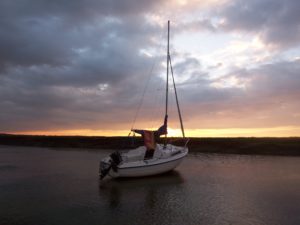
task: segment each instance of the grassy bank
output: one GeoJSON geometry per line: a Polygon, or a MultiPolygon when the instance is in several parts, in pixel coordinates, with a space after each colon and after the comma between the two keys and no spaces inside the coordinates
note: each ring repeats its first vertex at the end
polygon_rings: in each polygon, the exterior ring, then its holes
{"type": "MultiPolygon", "coordinates": [[[[300,156],[300,137],[293,137],[289,138],[190,138],[188,145],[190,152],[217,153],[244,154],[267,155],[283,155],[300,156]]],[[[97,137],[75,136],[44,136],[22,135],[14,135],[0,134],[0,145],[31,146],[62,148],[85,148],[98,150],[105,149],[128,149],[136,147],[143,144],[141,138],[123,137],[97,137]]],[[[169,140],[175,144],[182,145],[184,141],[173,139],[169,140]]]]}

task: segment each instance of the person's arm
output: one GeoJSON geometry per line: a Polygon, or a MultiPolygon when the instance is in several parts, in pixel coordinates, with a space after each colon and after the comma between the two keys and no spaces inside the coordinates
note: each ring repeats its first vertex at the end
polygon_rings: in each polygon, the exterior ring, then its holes
{"type": "Polygon", "coordinates": [[[138,134],[143,135],[144,134],[144,130],[132,129],[132,131],[138,134]]]}

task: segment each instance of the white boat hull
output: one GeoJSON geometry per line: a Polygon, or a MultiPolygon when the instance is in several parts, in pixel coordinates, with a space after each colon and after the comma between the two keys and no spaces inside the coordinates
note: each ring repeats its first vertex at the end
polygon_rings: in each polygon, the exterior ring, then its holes
{"type": "MultiPolygon", "coordinates": [[[[137,177],[150,176],[165,173],[174,169],[181,163],[184,158],[188,153],[188,147],[180,147],[169,145],[167,150],[161,150],[163,154],[157,155],[151,159],[145,161],[144,159],[131,161],[130,160],[122,162],[115,170],[111,169],[108,174],[110,176],[115,178],[118,177],[137,177]]],[[[155,150],[158,151],[160,150],[155,150]]]]}
{"type": "Polygon", "coordinates": [[[165,173],[172,170],[178,166],[180,164],[184,157],[164,162],[156,163],[158,164],[148,164],[146,163],[143,165],[138,166],[134,167],[124,167],[118,168],[118,172],[114,172],[112,169],[109,174],[109,175],[113,177],[138,177],[155,175],[163,173],[165,173]]]}

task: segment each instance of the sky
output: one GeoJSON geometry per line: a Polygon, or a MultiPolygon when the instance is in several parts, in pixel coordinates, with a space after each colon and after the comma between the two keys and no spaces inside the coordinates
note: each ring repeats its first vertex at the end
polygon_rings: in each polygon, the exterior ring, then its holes
{"type": "MultiPolygon", "coordinates": [[[[166,75],[167,21],[171,20],[170,43],[170,51],[179,100],[187,136],[213,137],[286,136],[300,136],[300,0],[166,0],[109,0],[72,0],[1,0],[0,5],[0,133],[55,135],[99,135],[112,136],[127,135],[132,128],[156,129],[163,123],[166,75]]],[[[169,135],[174,136],[180,135],[180,127],[175,103],[174,89],[170,86],[169,135]]]]}

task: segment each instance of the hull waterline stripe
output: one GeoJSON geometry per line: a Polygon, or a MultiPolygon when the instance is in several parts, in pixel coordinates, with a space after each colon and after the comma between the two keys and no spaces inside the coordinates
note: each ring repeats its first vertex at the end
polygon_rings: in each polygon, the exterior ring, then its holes
{"type": "Polygon", "coordinates": [[[118,170],[127,169],[135,168],[148,167],[155,166],[168,163],[177,161],[185,157],[186,155],[183,156],[177,159],[165,162],[154,164],[146,165],[136,166],[130,167],[126,167],[122,168],[118,167],[118,170]]]}

